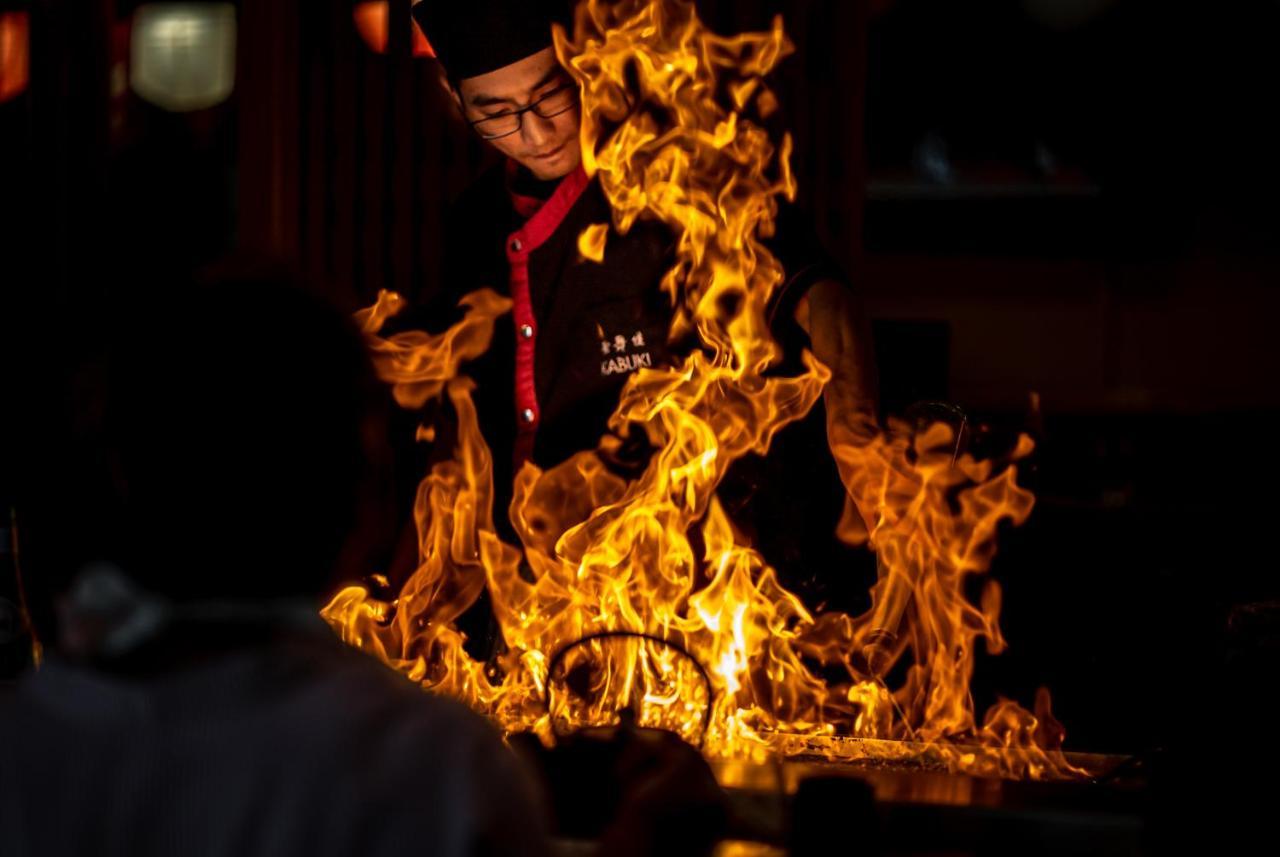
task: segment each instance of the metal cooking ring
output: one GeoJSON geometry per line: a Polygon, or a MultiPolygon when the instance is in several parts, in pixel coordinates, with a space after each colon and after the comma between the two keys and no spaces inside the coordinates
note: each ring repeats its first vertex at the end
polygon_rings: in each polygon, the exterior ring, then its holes
{"type": "Polygon", "coordinates": [[[697,658],[682,644],[647,633],[622,630],[598,632],[584,636],[563,646],[554,654],[549,663],[544,692],[544,705],[549,713],[551,709],[551,682],[556,668],[570,650],[596,640],[615,638],[631,638],[647,640],[673,649],[683,655],[694,665],[706,688],[708,698],[701,731],[697,745],[700,750],[709,729],[715,698],[714,689],[707,671],[697,658]]]}

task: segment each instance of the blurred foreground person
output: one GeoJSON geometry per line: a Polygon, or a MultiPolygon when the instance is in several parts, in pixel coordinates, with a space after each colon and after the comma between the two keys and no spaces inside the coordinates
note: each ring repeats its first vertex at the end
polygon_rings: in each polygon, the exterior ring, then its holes
{"type": "Polygon", "coordinates": [[[347,319],[273,278],[237,275],[199,286],[176,283],[119,338],[107,398],[109,449],[126,523],[118,555],[79,570],[58,600],[57,642],[42,669],[28,676],[0,712],[0,854],[10,857],[45,855],[537,855],[546,850],[542,819],[523,768],[486,722],[457,703],[431,695],[337,639],[316,613],[347,564],[358,562],[379,456],[378,388],[359,335],[347,319]]]}

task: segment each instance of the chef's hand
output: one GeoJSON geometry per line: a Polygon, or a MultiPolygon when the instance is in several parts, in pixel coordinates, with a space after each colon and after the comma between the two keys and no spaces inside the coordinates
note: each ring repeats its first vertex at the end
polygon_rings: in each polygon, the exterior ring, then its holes
{"type": "Polygon", "coordinates": [[[868,445],[879,433],[878,406],[870,328],[855,296],[847,286],[835,280],[823,280],[811,286],[797,306],[796,321],[808,335],[814,356],[833,372],[824,393],[828,441],[842,481],[847,489],[846,506],[838,532],[842,540],[852,544],[863,544],[869,536],[870,509],[860,509],[856,451],[868,445]]]}
{"type": "Polygon", "coordinates": [[[877,432],[878,424],[874,362],[869,325],[854,294],[846,285],[834,280],[823,280],[811,286],[796,308],[796,321],[809,337],[814,356],[833,372],[825,392],[829,436],[832,443],[864,443],[877,432]]]}

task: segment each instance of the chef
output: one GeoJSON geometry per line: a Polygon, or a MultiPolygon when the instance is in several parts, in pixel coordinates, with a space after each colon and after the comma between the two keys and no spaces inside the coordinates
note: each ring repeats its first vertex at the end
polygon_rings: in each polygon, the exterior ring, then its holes
{"type": "MultiPolygon", "coordinates": [[[[479,288],[489,287],[511,298],[514,310],[499,322],[489,352],[464,370],[478,381],[475,396],[481,425],[493,454],[498,518],[503,520],[514,473],[526,460],[546,469],[582,450],[596,448],[628,376],[639,369],[672,363],[692,344],[668,342],[673,310],[659,283],[674,260],[674,237],[662,223],[638,221],[626,235],[610,234],[603,264],[582,259],[576,241],[586,226],[611,221],[610,207],[597,182],[586,175],[581,161],[579,88],[559,64],[552,42],[553,23],[569,24],[569,5],[555,0],[467,0],[422,0],[412,10],[442,65],[442,83],[461,117],[502,159],[462,194],[447,218],[443,284],[423,298],[421,316],[436,330],[459,318],[458,298],[479,288]]],[[[769,310],[774,333],[793,362],[806,346],[834,372],[825,394],[827,419],[874,425],[875,405],[868,342],[852,288],[795,209],[783,205],[770,247],[787,271],[769,310]]],[[[818,538],[828,543],[844,497],[827,451],[821,407],[813,418],[781,432],[767,461],[740,461],[720,489],[731,515],[787,581],[826,573],[804,544],[818,538]]]]}

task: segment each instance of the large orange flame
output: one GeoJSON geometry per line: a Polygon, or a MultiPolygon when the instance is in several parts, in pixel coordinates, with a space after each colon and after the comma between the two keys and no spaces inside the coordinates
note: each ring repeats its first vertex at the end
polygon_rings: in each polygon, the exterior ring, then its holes
{"type": "MultiPolygon", "coordinates": [[[[612,203],[612,232],[624,235],[639,218],[661,220],[678,235],[676,262],[662,283],[673,304],[672,336],[695,332],[702,346],[673,367],[640,369],[627,381],[610,426],[641,428],[655,451],[642,475],[628,482],[607,471],[595,451],[585,451],[547,472],[527,463],[516,478],[510,516],[522,547],[503,543],[493,525],[491,462],[460,365],[484,350],[507,301],[488,291],[465,298],[467,317],[444,334],[376,335],[400,301],[387,293],[360,315],[380,373],[406,407],[447,395],[459,421],[455,450],[422,481],[416,503],[421,564],[393,602],[378,601],[363,585],[345,588],[323,612],[345,640],[371,652],[431,690],[458,696],[509,730],[534,730],[546,737],[561,729],[617,722],[623,713],[686,736],[712,757],[760,759],[772,753],[813,753],[834,758],[929,755],[955,769],[1018,776],[1058,776],[1072,771],[1060,751],[1061,733],[1042,695],[1035,714],[1003,701],[978,725],[968,688],[977,644],[1000,651],[999,588],[990,580],[978,606],[965,599],[965,580],[988,569],[1000,520],[1025,521],[1033,498],[1016,484],[1016,461],[1031,450],[1025,439],[1004,466],[954,455],[949,427],[875,434],[831,421],[832,448],[850,497],[843,534],[869,542],[881,562],[871,610],[861,618],[832,613],[814,616],[732,526],[715,493],[730,463],[748,454],[766,454],[774,434],[812,409],[831,373],[806,353],[804,374],[786,378],[769,371],[781,357],[766,320],[766,307],[784,272],[761,240],[772,234],[779,196],[794,197],[789,137],[776,147],[757,120],[776,106],[763,78],[791,49],[778,18],[770,31],[727,38],[706,31],[688,0],[586,0],[577,11],[574,39],[557,31],[556,52],[582,89],[584,162],[612,203]],[[470,658],[454,621],[487,587],[506,649],[489,665],[470,658]],[[890,666],[911,655],[901,688],[885,685],[890,666]],[[833,683],[832,666],[848,678],[833,683]]],[[[585,258],[608,261],[608,224],[586,230],[579,243],[585,258]]]]}

